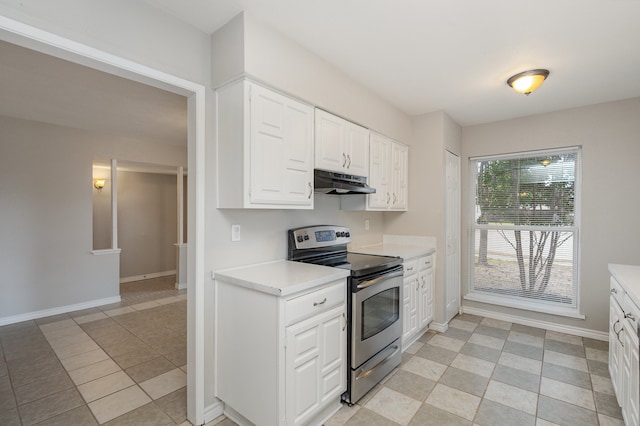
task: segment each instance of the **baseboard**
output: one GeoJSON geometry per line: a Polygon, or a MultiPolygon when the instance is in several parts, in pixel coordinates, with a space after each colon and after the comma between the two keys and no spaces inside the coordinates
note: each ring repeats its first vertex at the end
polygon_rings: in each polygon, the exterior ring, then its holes
{"type": "Polygon", "coordinates": [[[187,283],[180,283],[176,282],[175,285],[175,289],[179,290],[186,289],[187,287],[187,283]]]}
{"type": "Polygon", "coordinates": [[[224,411],[224,403],[221,401],[216,399],[214,403],[205,408],[204,413],[204,423],[206,424],[217,418],[222,415],[223,415],[224,411]]]}
{"type": "Polygon", "coordinates": [[[162,277],[165,276],[176,275],[176,270],[171,270],[169,271],[159,272],[140,275],[120,278],[120,283],[125,283],[142,280],[162,277]]]}
{"type": "Polygon", "coordinates": [[[0,326],[12,324],[35,319],[81,310],[119,302],[121,301],[120,296],[108,297],[110,298],[99,299],[81,303],[43,310],[37,311],[0,318],[0,326]]]}
{"type": "Polygon", "coordinates": [[[559,324],[546,321],[531,319],[513,315],[495,312],[488,310],[465,306],[462,306],[462,313],[471,314],[514,323],[569,334],[604,341],[608,341],[608,333],[577,327],[559,324]]]}
{"type": "Polygon", "coordinates": [[[443,323],[437,323],[433,321],[429,324],[429,329],[442,333],[446,333],[449,327],[447,322],[443,323]]]}

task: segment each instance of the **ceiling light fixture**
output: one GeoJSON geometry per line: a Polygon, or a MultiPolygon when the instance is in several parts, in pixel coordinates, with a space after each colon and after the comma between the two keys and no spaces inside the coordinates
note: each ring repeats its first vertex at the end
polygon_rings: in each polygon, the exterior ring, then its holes
{"type": "Polygon", "coordinates": [[[549,70],[543,69],[535,69],[522,72],[514,75],[507,80],[507,84],[515,90],[528,96],[532,92],[539,88],[550,73],[549,70]]]}
{"type": "Polygon", "coordinates": [[[550,163],[551,165],[551,160],[547,158],[545,158],[538,161],[542,166],[547,167],[550,163]]]}

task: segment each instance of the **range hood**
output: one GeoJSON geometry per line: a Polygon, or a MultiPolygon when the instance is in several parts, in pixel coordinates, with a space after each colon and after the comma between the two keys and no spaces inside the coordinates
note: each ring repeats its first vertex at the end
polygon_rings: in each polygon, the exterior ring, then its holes
{"type": "Polygon", "coordinates": [[[315,169],[314,172],[315,191],[327,194],[343,195],[350,194],[371,194],[376,192],[375,188],[372,188],[367,185],[367,178],[362,176],[357,176],[317,169],[315,169]]]}

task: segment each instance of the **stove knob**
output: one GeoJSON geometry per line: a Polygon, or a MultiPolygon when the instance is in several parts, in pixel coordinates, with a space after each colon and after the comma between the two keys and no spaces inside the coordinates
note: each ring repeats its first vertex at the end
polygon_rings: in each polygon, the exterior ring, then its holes
{"type": "Polygon", "coordinates": [[[337,235],[339,237],[344,237],[345,235],[345,233],[343,232],[338,232],[337,235]]]}
{"type": "Polygon", "coordinates": [[[305,241],[308,241],[309,240],[309,236],[307,235],[305,235],[304,238],[305,241]]]}
{"type": "Polygon", "coordinates": [[[350,237],[350,232],[346,232],[345,235],[345,237],[348,237],[346,238],[350,237]]]}
{"type": "Polygon", "coordinates": [[[303,241],[303,236],[299,235],[298,237],[297,235],[297,242],[302,243],[303,241]]]}

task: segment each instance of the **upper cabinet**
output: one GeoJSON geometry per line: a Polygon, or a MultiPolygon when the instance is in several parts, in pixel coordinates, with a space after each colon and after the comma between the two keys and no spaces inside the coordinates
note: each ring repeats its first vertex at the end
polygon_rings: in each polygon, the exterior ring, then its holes
{"type": "Polygon", "coordinates": [[[247,80],[241,80],[217,90],[217,166],[218,208],[267,208],[290,209],[313,209],[314,129],[314,111],[313,107],[247,80]]]}
{"type": "Polygon", "coordinates": [[[378,133],[370,132],[370,166],[369,185],[376,189],[376,193],[367,196],[367,210],[389,210],[406,211],[408,206],[408,147],[378,133]]]}
{"type": "Polygon", "coordinates": [[[369,130],[327,112],[316,108],[315,113],[315,168],[354,175],[369,177],[369,130]]]}

